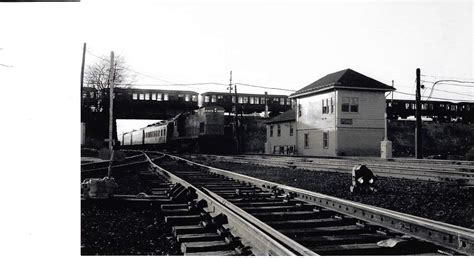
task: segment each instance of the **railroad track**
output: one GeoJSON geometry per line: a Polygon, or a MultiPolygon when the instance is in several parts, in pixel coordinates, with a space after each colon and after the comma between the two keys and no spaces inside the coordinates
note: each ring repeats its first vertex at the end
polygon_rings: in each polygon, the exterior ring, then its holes
{"type": "Polygon", "coordinates": [[[398,161],[378,161],[371,159],[364,160],[348,159],[301,158],[301,157],[276,156],[258,155],[244,155],[232,156],[210,155],[199,155],[221,161],[226,161],[238,163],[253,163],[266,166],[296,168],[306,169],[316,171],[341,172],[351,173],[353,167],[358,164],[366,164],[377,176],[409,179],[442,182],[471,187],[474,187],[474,166],[469,162],[461,162],[457,164],[453,164],[450,162],[435,162],[435,164],[424,162],[416,163],[412,161],[408,162],[398,161]]]}
{"type": "MultiPolygon", "coordinates": [[[[259,255],[279,255],[283,253],[301,255],[417,255],[454,254],[474,255],[474,230],[469,229],[341,199],[300,189],[274,183],[199,164],[174,156],[168,155],[159,159],[154,159],[153,168],[173,183],[195,191],[199,197],[208,204],[219,204],[227,212],[225,216],[229,222],[239,218],[241,222],[228,227],[229,231],[240,237],[243,246],[252,246],[253,253],[259,255]],[[268,237],[267,241],[255,242],[263,237],[268,237]],[[275,243],[271,247],[267,245],[263,248],[264,243],[275,243]],[[241,229],[242,225],[248,225],[245,230],[241,229]],[[247,239],[253,235],[254,239],[247,239]]],[[[206,211],[211,212],[217,208],[207,206],[206,211]]]]}

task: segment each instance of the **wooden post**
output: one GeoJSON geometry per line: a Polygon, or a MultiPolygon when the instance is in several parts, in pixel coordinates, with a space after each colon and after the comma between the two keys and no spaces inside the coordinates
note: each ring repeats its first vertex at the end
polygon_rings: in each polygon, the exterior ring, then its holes
{"type": "Polygon", "coordinates": [[[415,155],[417,159],[422,159],[423,157],[422,144],[422,130],[421,109],[421,91],[420,74],[420,70],[418,67],[416,70],[416,110],[415,114],[416,118],[415,141],[415,155]]]}
{"type": "Polygon", "coordinates": [[[109,96],[109,144],[109,150],[111,154],[108,170],[108,177],[110,178],[112,174],[112,162],[114,157],[113,142],[113,103],[114,75],[114,53],[112,50],[111,55],[110,67],[109,78],[109,85],[110,89],[109,96]]]}

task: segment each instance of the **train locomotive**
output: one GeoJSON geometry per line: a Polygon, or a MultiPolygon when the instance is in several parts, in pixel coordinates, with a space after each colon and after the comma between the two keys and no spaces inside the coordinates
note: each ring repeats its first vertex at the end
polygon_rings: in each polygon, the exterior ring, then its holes
{"type": "Polygon", "coordinates": [[[224,133],[224,108],[217,106],[206,106],[191,112],[182,113],[170,119],[151,124],[144,128],[128,132],[122,134],[122,147],[127,148],[141,149],[162,150],[208,153],[221,153],[227,151],[232,142],[232,136],[224,133]]]}

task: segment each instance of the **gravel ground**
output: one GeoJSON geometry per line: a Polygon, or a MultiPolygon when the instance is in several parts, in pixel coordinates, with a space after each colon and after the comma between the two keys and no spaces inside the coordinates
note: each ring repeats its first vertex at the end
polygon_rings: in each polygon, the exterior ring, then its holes
{"type": "MultiPolygon", "coordinates": [[[[81,202],[81,255],[174,255],[178,254],[178,247],[171,236],[171,233],[164,223],[164,219],[158,208],[141,204],[117,202],[109,200],[90,200],[81,202]]],[[[146,171],[146,167],[143,166],[139,169],[117,169],[113,171],[113,175],[119,187],[116,192],[118,194],[137,194],[141,192],[151,194],[151,187],[141,180],[137,173],[140,171],[146,171]]],[[[90,176],[98,178],[104,177],[107,172],[98,172],[90,176]]]]}
{"type": "Polygon", "coordinates": [[[351,194],[349,188],[351,181],[350,173],[320,172],[298,169],[279,168],[250,164],[210,161],[204,158],[196,162],[211,166],[270,181],[304,189],[345,199],[397,211],[468,228],[474,228],[474,191],[434,182],[386,178],[379,177],[377,181],[378,192],[374,194],[351,194]]]}

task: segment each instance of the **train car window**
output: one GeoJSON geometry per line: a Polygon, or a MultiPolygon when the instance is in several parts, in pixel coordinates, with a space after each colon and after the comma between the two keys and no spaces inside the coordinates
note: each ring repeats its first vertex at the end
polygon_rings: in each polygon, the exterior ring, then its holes
{"type": "Polygon", "coordinates": [[[392,107],[392,103],[391,102],[387,102],[387,106],[390,107],[392,107]]]}
{"type": "Polygon", "coordinates": [[[214,103],[216,102],[216,95],[212,95],[211,98],[211,102],[214,103]]]}
{"type": "Polygon", "coordinates": [[[260,102],[262,104],[266,104],[265,99],[264,97],[261,97],[260,102]]]}
{"type": "Polygon", "coordinates": [[[209,96],[206,95],[204,100],[207,104],[209,101],[209,96]]]}
{"type": "Polygon", "coordinates": [[[90,98],[94,98],[94,94],[95,96],[94,92],[90,92],[90,98]]]}
{"type": "Polygon", "coordinates": [[[151,94],[147,93],[145,95],[145,100],[150,100],[150,95],[151,94]]]}
{"type": "Polygon", "coordinates": [[[327,132],[323,132],[323,148],[328,148],[329,146],[329,133],[327,132]]]}
{"type": "Polygon", "coordinates": [[[422,105],[421,109],[423,110],[427,110],[428,109],[428,105],[425,103],[423,104],[422,105]]]}
{"type": "Polygon", "coordinates": [[[273,98],[273,102],[274,102],[278,103],[279,99],[280,98],[273,98]]]}
{"type": "Polygon", "coordinates": [[[255,99],[254,103],[257,104],[261,104],[259,102],[260,98],[259,97],[255,97],[255,99]]]}
{"type": "Polygon", "coordinates": [[[232,96],[232,103],[235,103],[235,96],[232,96]]]}
{"type": "Polygon", "coordinates": [[[417,104],[413,103],[412,102],[411,107],[414,111],[416,109],[416,105],[417,104]]]}
{"type": "Polygon", "coordinates": [[[157,101],[162,101],[162,95],[163,97],[162,93],[158,93],[157,97],[157,101]]]}
{"type": "Polygon", "coordinates": [[[198,98],[198,96],[196,95],[192,95],[192,102],[197,102],[198,98]]]}
{"type": "Polygon", "coordinates": [[[270,125],[270,137],[273,137],[273,125],[270,125]]]}
{"type": "Polygon", "coordinates": [[[190,95],[186,94],[185,97],[185,101],[188,101],[186,102],[190,101],[190,95]]]}
{"type": "Polygon", "coordinates": [[[239,96],[238,99],[238,103],[241,104],[243,103],[243,97],[239,96]]]}
{"type": "Polygon", "coordinates": [[[169,100],[169,96],[168,93],[164,93],[164,101],[168,101],[169,100]]]}
{"type": "Polygon", "coordinates": [[[145,98],[143,93],[141,93],[140,92],[139,97],[140,100],[144,100],[144,98],[145,98]]]}
{"type": "Polygon", "coordinates": [[[457,111],[457,106],[455,105],[451,105],[451,110],[453,111],[457,111]]]}
{"type": "Polygon", "coordinates": [[[410,109],[410,103],[405,103],[405,109],[410,109]]]}
{"type": "Polygon", "coordinates": [[[280,98],[280,103],[279,101],[280,105],[285,105],[285,99],[284,98],[280,98]]]}
{"type": "Polygon", "coordinates": [[[82,95],[83,98],[87,98],[87,93],[83,93],[83,97],[82,95]]]}
{"type": "Polygon", "coordinates": [[[245,105],[246,104],[248,103],[248,97],[243,97],[243,101],[245,105]]]}
{"type": "Polygon", "coordinates": [[[223,99],[223,96],[221,95],[217,95],[217,99],[220,100],[218,99],[223,99]]]}
{"type": "Polygon", "coordinates": [[[466,111],[470,111],[470,105],[466,105],[466,111]]]}
{"type": "Polygon", "coordinates": [[[250,104],[254,104],[254,98],[252,97],[250,97],[249,102],[250,104]]]}
{"type": "Polygon", "coordinates": [[[205,126],[204,122],[201,122],[199,125],[199,131],[200,133],[204,133],[205,126]]]}
{"type": "Polygon", "coordinates": [[[304,146],[305,148],[309,148],[309,135],[310,134],[306,133],[304,135],[304,146]]]}
{"type": "Polygon", "coordinates": [[[429,109],[432,110],[433,110],[433,104],[429,104],[429,109]]]}
{"type": "Polygon", "coordinates": [[[152,93],[151,98],[152,100],[156,100],[156,93],[152,93]]]}
{"type": "Polygon", "coordinates": [[[289,125],[290,127],[289,132],[289,136],[293,136],[294,130],[293,125],[294,124],[290,122],[289,125]]]}
{"type": "Polygon", "coordinates": [[[281,135],[281,126],[279,123],[277,126],[277,137],[280,137],[281,135]]]}

